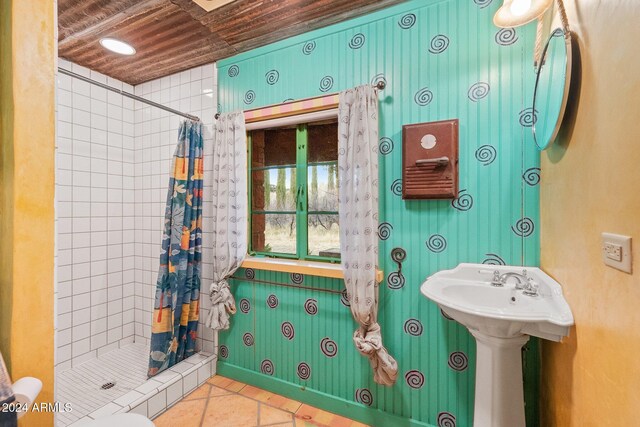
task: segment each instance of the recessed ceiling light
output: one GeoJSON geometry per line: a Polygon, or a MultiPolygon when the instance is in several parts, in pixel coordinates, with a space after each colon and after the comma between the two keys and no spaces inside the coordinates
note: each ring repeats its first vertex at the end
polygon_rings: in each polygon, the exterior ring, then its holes
{"type": "Polygon", "coordinates": [[[136,53],[136,50],[130,45],[126,43],[116,39],[110,38],[104,38],[100,40],[100,44],[105,48],[113,52],[124,55],[132,55],[136,53]]]}

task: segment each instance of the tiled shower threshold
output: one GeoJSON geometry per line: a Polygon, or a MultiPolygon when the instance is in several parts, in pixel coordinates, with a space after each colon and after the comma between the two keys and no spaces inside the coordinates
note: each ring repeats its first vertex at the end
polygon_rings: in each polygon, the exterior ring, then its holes
{"type": "Polygon", "coordinates": [[[148,357],[146,345],[133,343],[98,357],[57,375],[56,400],[65,403],[71,403],[73,410],[67,413],[57,413],[56,418],[56,426],[80,426],[91,420],[117,413],[129,412],[138,413],[150,418],[156,417],[187,394],[203,383],[215,373],[215,356],[201,352],[150,379],[146,378],[148,357]],[[113,383],[112,387],[102,388],[106,383],[113,383]]]}

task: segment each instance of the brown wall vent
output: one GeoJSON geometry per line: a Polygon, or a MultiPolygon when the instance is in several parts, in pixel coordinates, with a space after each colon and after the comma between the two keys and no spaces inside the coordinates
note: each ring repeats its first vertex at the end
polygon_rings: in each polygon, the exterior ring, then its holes
{"type": "Polygon", "coordinates": [[[403,199],[452,199],[458,197],[458,119],[433,122],[403,125],[403,176],[402,195],[403,199]]]}

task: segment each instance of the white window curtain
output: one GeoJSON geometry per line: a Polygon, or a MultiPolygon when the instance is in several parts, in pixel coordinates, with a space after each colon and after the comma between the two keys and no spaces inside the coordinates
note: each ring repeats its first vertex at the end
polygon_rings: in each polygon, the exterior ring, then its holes
{"type": "Polygon", "coordinates": [[[360,326],[354,333],[353,337],[355,345],[359,352],[368,358],[373,369],[375,382],[384,385],[393,385],[397,377],[397,363],[382,344],[380,326],[377,322],[378,306],[378,284],[376,280],[376,270],[378,263],[378,237],[376,232],[378,227],[378,101],[376,92],[369,84],[341,92],[339,100],[338,125],[339,209],[341,260],[347,292],[353,317],[360,326]]]}
{"type": "Polygon", "coordinates": [[[213,282],[210,287],[211,310],[206,320],[206,326],[216,330],[229,329],[229,315],[236,312],[235,302],[227,280],[240,266],[247,252],[247,146],[244,114],[240,112],[221,114],[215,126],[213,164],[213,219],[210,225],[213,236],[213,282]]]}

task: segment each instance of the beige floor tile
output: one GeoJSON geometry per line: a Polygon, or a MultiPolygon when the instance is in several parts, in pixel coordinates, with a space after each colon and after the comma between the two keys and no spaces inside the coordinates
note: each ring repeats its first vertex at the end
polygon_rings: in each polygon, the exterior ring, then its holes
{"type": "Polygon", "coordinates": [[[365,425],[282,396],[222,376],[215,376],[209,380],[163,414],[154,420],[157,427],[253,427],[257,425],[273,427],[293,427],[295,422],[295,427],[368,427],[365,425]]]}
{"type": "Polygon", "coordinates": [[[225,396],[213,396],[209,398],[209,402],[203,420],[202,427],[248,427],[257,425],[258,419],[258,402],[239,395],[227,395],[225,396]]]}
{"type": "Polygon", "coordinates": [[[210,396],[218,396],[231,394],[234,393],[230,391],[216,386],[211,385],[210,394],[210,396]]]}
{"type": "Polygon", "coordinates": [[[330,422],[332,427],[354,427],[354,421],[351,420],[341,416],[335,415],[333,415],[331,420],[330,422]]]}
{"type": "Polygon", "coordinates": [[[274,396],[274,394],[265,390],[249,385],[244,386],[239,392],[240,394],[262,402],[267,402],[270,398],[274,396]]]}
{"type": "Polygon", "coordinates": [[[225,377],[217,376],[217,375],[212,378],[208,380],[208,383],[233,392],[238,392],[244,388],[246,384],[238,382],[234,380],[225,377]]]}
{"type": "Polygon", "coordinates": [[[313,418],[319,410],[319,409],[310,406],[303,403],[295,413],[296,417],[309,420],[313,418]]]}
{"type": "Polygon", "coordinates": [[[344,417],[303,404],[296,413],[297,424],[305,422],[311,425],[318,426],[341,427],[355,427],[357,426],[366,427],[366,426],[344,417]]]}
{"type": "Polygon", "coordinates": [[[185,396],[183,400],[187,401],[188,400],[201,399],[206,398],[208,397],[210,393],[211,385],[205,383],[205,384],[196,389],[192,392],[186,396],[185,396]]]}
{"type": "Polygon", "coordinates": [[[271,406],[290,412],[294,413],[299,410],[302,404],[301,402],[281,396],[282,395],[273,394],[270,398],[267,403],[271,406]]]}
{"type": "Polygon", "coordinates": [[[207,402],[204,398],[199,400],[183,401],[179,402],[153,421],[156,427],[199,427],[203,412],[207,402]]]}
{"type": "Polygon", "coordinates": [[[323,425],[332,426],[335,418],[335,415],[331,413],[322,410],[318,410],[318,411],[313,418],[313,421],[315,421],[323,425]]]}
{"type": "Polygon", "coordinates": [[[293,421],[293,414],[269,406],[261,403],[260,408],[260,425],[268,425],[272,424],[285,422],[289,421],[293,421]]]}

